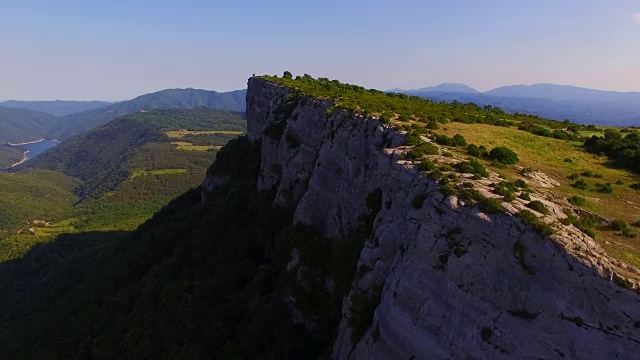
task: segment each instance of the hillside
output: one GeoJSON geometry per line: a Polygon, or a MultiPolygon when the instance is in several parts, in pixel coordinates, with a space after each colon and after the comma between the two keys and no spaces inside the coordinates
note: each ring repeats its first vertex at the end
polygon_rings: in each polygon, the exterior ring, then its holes
{"type": "Polygon", "coordinates": [[[63,101],[59,100],[53,101],[22,101],[8,100],[10,101],[0,102],[0,107],[19,108],[26,109],[45,113],[57,117],[68,115],[74,113],[100,108],[110,105],[110,103],[101,101],[63,101]]]}
{"type": "MultiPolygon", "coordinates": [[[[16,169],[14,174],[0,173],[1,179],[18,184],[31,181],[35,174],[52,174],[39,180],[42,190],[65,183],[65,195],[70,201],[60,201],[60,195],[35,206],[38,199],[0,203],[0,212],[12,219],[0,225],[3,234],[0,238],[0,259],[7,259],[26,252],[34,243],[50,241],[60,234],[96,231],[133,230],[170,200],[199,184],[218,150],[228,141],[244,133],[247,124],[241,115],[224,111],[198,108],[194,109],[164,109],[135,114],[120,118],[87,133],[76,136],[16,169]],[[56,183],[47,184],[48,179],[56,183]],[[23,233],[16,234],[21,228],[23,233]]],[[[29,187],[7,186],[5,199],[30,198],[32,191],[29,187]]]]}
{"type": "MultiPolygon", "coordinates": [[[[636,358],[640,356],[638,268],[613,257],[603,247],[600,236],[628,245],[633,240],[584,208],[601,202],[600,211],[618,213],[610,205],[628,206],[625,216],[632,216],[639,197],[627,184],[638,177],[584,151],[581,136],[601,133],[608,142],[622,139],[596,128],[505,114],[499,109],[433,102],[305,76],[298,78],[254,77],[249,80],[246,136],[232,141],[219,152],[200,189],[187,191],[130,234],[108,232],[67,235],[34,249],[20,259],[0,264],[0,302],[0,346],[9,358],[37,359],[45,357],[77,359],[99,354],[105,358],[204,359],[214,358],[309,359],[349,359],[562,358],[581,359],[636,358]],[[565,173],[582,171],[570,181],[587,183],[587,190],[566,186],[565,173]],[[625,181],[613,186],[613,194],[602,192],[595,182],[625,181]],[[585,204],[573,205],[564,196],[579,194],[588,194],[585,204]],[[607,202],[619,194],[629,202],[607,202]]],[[[187,137],[195,134],[176,130],[167,135],[187,137]]]]}
{"type": "Polygon", "coordinates": [[[75,134],[81,133],[104,124],[118,117],[144,110],[165,108],[170,109],[182,109],[202,107],[232,111],[244,111],[245,106],[244,101],[245,91],[241,90],[224,93],[220,93],[213,91],[193,89],[170,89],[144,95],[134,99],[117,103],[106,107],[73,114],[61,117],[52,130],[52,138],[65,139],[75,134]]]}
{"type": "Polygon", "coordinates": [[[15,147],[10,146],[6,145],[0,145],[0,169],[8,168],[12,165],[17,163],[23,159],[23,154],[20,150],[15,147]]]}
{"type": "Polygon", "coordinates": [[[31,141],[46,137],[48,133],[47,129],[51,127],[57,119],[53,116],[30,110],[4,107],[0,106],[0,143],[15,143],[31,141]]]}
{"type": "Polygon", "coordinates": [[[531,85],[517,85],[500,87],[486,92],[485,94],[490,95],[508,97],[520,97],[537,98],[562,101],[597,102],[606,102],[635,105],[640,101],[640,92],[624,92],[608,91],[584,88],[567,85],[545,84],[535,84],[531,85]]]}

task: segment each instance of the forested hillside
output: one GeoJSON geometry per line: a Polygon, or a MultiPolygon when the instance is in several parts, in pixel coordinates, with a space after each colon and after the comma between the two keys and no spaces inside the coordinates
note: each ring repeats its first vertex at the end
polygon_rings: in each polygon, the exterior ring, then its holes
{"type": "MultiPolygon", "coordinates": [[[[23,253],[35,243],[52,240],[60,234],[92,231],[133,230],[173,198],[200,184],[217,151],[228,141],[243,134],[246,128],[246,122],[241,114],[203,108],[192,109],[160,109],[125,116],[86,133],[74,137],[16,169],[14,174],[0,174],[7,181],[14,180],[14,184],[33,183],[34,174],[51,174],[54,184],[47,184],[48,178],[38,177],[42,189],[63,184],[65,198],[72,199],[67,202],[59,200],[62,195],[38,194],[52,200],[37,204],[32,201],[0,202],[0,212],[11,219],[0,225],[5,234],[0,239],[0,258],[7,259],[23,253]]],[[[30,198],[30,187],[6,187],[9,199],[30,198]]]]}
{"type": "Polygon", "coordinates": [[[244,99],[246,91],[241,90],[224,93],[220,93],[213,91],[194,89],[169,89],[154,93],[143,95],[134,99],[117,103],[101,108],[73,114],[60,118],[51,132],[52,137],[58,139],[65,139],[75,134],[81,133],[106,123],[118,117],[144,110],[165,108],[166,109],[184,109],[202,107],[242,112],[245,108],[244,99]]]}
{"type": "Polygon", "coordinates": [[[0,107],[0,144],[5,143],[17,143],[37,140],[44,137],[48,137],[48,130],[55,123],[56,118],[50,115],[30,110],[15,108],[0,107]]]}

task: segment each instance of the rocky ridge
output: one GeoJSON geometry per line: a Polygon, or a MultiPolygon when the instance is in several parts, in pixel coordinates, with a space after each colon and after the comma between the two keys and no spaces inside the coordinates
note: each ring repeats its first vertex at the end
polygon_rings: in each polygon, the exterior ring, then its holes
{"type": "MultiPolygon", "coordinates": [[[[490,215],[454,196],[443,195],[437,182],[422,175],[411,162],[401,161],[403,134],[382,125],[380,121],[344,111],[326,112],[334,104],[329,100],[304,98],[284,110],[282,105],[289,101],[292,91],[262,78],[253,77],[249,81],[247,97],[248,139],[261,142],[262,162],[258,185],[261,190],[276,190],[274,205],[292,209],[295,222],[310,225],[326,237],[339,238],[358,227],[372,194],[379,197],[381,205],[375,216],[370,236],[359,255],[357,276],[342,306],[343,316],[331,355],[335,359],[580,359],[621,359],[640,358],[640,295],[618,285],[627,281],[618,274],[638,274],[633,267],[609,258],[600,246],[576,228],[559,224],[556,219],[564,216],[560,207],[539,194],[531,194],[553,209],[550,216],[537,215],[556,229],[556,235],[543,237],[512,214],[524,208],[524,202],[503,203],[504,214],[490,215]],[[372,323],[361,336],[355,334],[352,324],[354,298],[367,298],[375,310],[372,323]]],[[[489,186],[495,178],[475,181],[476,187],[485,197],[494,197],[489,186]]],[[[208,178],[203,187],[215,186],[225,179],[208,178]]]]}

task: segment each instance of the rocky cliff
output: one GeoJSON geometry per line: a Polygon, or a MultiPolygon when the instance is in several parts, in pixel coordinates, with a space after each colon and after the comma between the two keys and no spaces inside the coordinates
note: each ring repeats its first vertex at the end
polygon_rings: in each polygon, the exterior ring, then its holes
{"type": "MultiPolygon", "coordinates": [[[[358,271],[348,296],[342,300],[342,318],[331,356],[336,359],[640,359],[640,295],[619,285],[617,270],[622,264],[608,259],[600,246],[572,226],[567,227],[547,219],[557,230],[556,235],[543,237],[513,215],[520,204],[503,204],[506,213],[491,215],[457,197],[443,195],[437,182],[422,175],[412,165],[398,160],[404,135],[372,118],[367,118],[344,111],[328,112],[332,101],[292,96],[292,91],[264,79],[250,78],[247,97],[248,139],[261,142],[261,166],[257,187],[276,192],[274,205],[291,210],[297,223],[310,225],[326,237],[339,239],[359,227],[372,198],[377,198],[379,204],[366,242],[360,253],[358,271]],[[354,303],[361,304],[364,300],[373,310],[373,320],[361,333],[354,333],[354,303]]],[[[312,328],[314,321],[293,315],[294,320],[312,328]]],[[[223,179],[209,178],[204,186],[217,186],[223,179]]],[[[483,182],[476,184],[482,193],[483,182]]],[[[297,261],[293,251],[291,263],[297,261]]],[[[291,304],[295,314],[295,298],[291,304]]]]}

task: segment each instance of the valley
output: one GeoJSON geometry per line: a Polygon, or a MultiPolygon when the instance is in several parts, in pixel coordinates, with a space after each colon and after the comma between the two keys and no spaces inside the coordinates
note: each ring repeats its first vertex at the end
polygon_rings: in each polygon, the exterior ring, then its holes
{"type": "MultiPolygon", "coordinates": [[[[216,153],[227,141],[244,133],[247,125],[241,115],[219,110],[200,108],[188,110],[152,110],[127,116],[105,126],[67,140],[47,152],[12,169],[13,173],[0,174],[0,180],[13,185],[1,187],[0,194],[6,200],[0,203],[0,212],[8,216],[4,223],[0,223],[0,257],[5,260],[21,256],[36,244],[54,240],[58,235],[102,231],[129,231],[135,229],[172,199],[200,183],[216,153]],[[184,147],[176,146],[167,134],[188,128],[190,134],[201,134],[207,137],[195,136],[183,138],[184,147]],[[48,191],[50,184],[40,184],[48,175],[63,180],[64,186],[48,191]],[[184,150],[188,147],[199,147],[201,151],[184,150]],[[39,197],[53,200],[39,203],[39,197]],[[23,201],[11,200],[17,197],[23,197],[23,201]]],[[[28,147],[37,154],[49,145],[58,145],[57,142],[40,141],[19,146],[28,147]]]]}

